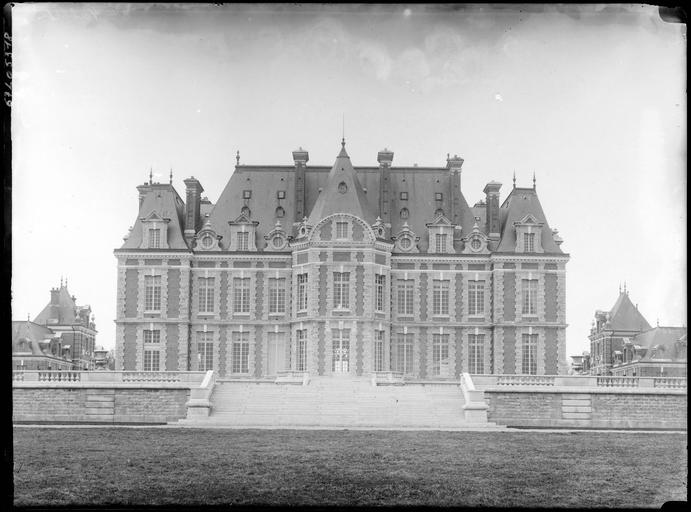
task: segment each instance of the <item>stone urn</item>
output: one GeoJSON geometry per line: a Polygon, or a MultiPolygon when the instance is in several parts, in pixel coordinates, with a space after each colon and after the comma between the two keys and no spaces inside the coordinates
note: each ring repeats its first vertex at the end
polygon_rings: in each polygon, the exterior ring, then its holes
{"type": "Polygon", "coordinates": [[[94,356],[95,370],[100,370],[102,371],[107,369],[107,355],[108,351],[104,349],[95,349],[94,352],[94,356]]]}

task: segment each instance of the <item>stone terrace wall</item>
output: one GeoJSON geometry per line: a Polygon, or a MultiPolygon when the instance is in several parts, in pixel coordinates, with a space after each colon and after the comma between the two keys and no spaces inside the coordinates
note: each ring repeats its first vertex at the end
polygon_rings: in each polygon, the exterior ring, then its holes
{"type": "Polygon", "coordinates": [[[573,391],[513,389],[501,390],[487,389],[485,395],[488,406],[488,420],[501,425],[521,427],[559,427],[584,428],[687,429],[687,393],[676,390],[584,390],[573,391]]]}
{"type": "Polygon", "coordinates": [[[186,414],[186,403],[189,399],[191,389],[171,388],[137,388],[45,387],[29,387],[23,388],[13,387],[13,423],[36,422],[114,423],[164,423],[184,418],[186,414]]]}

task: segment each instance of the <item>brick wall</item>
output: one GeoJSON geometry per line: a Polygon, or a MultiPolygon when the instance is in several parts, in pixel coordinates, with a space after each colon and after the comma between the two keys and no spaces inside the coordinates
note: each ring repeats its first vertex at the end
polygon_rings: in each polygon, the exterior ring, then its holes
{"type": "Polygon", "coordinates": [[[13,422],[55,422],[104,423],[165,423],[186,417],[186,404],[190,393],[189,389],[90,388],[13,388],[13,422]]]}
{"type": "Polygon", "coordinates": [[[503,391],[485,390],[485,396],[489,405],[488,420],[501,425],[529,427],[632,428],[664,428],[687,429],[687,394],[675,392],[666,392],[645,393],[628,391],[600,393],[582,390],[577,393],[565,392],[503,391]]]}

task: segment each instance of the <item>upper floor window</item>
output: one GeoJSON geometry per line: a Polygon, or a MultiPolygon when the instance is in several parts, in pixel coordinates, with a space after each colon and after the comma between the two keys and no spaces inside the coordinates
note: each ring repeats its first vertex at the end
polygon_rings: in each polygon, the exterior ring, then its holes
{"type": "Polygon", "coordinates": [[[438,253],[442,253],[446,252],[447,242],[447,235],[445,234],[436,234],[435,237],[435,252],[438,253]]]}
{"type": "Polygon", "coordinates": [[[333,304],[336,309],[349,309],[349,272],[333,272],[334,280],[334,285],[333,304]]]}
{"type": "Polygon", "coordinates": [[[250,313],[250,278],[233,278],[233,284],[234,291],[233,300],[233,313],[250,313]]]}
{"type": "Polygon", "coordinates": [[[480,315],[484,314],[484,294],[485,280],[470,280],[468,290],[468,315],[480,315]]]}
{"type": "Polygon", "coordinates": [[[468,347],[469,373],[474,374],[484,374],[484,334],[470,334],[468,347]]]}
{"type": "Polygon", "coordinates": [[[524,233],[524,252],[535,252],[535,233],[524,233]]]}
{"type": "Polygon", "coordinates": [[[385,275],[375,274],[375,311],[384,311],[384,293],[385,287],[386,277],[385,275]]]}
{"type": "Polygon", "coordinates": [[[522,334],[522,373],[533,375],[537,374],[537,334],[522,334]]]}
{"type": "Polygon", "coordinates": [[[449,315],[449,280],[433,280],[433,315],[449,315]]]}
{"type": "Polygon", "coordinates": [[[522,315],[537,315],[537,291],[538,279],[522,279],[522,315]]]}
{"type": "Polygon", "coordinates": [[[414,280],[410,279],[409,280],[399,279],[397,283],[397,310],[399,315],[413,315],[413,302],[414,280]]]}
{"type": "Polygon", "coordinates": [[[145,276],[145,311],[160,311],[161,307],[161,276],[145,276]]]}
{"type": "Polygon", "coordinates": [[[285,313],[286,302],[285,298],[286,290],[286,278],[269,278],[269,313],[285,313]]]}
{"type": "Polygon", "coordinates": [[[307,288],[308,278],[308,274],[304,273],[302,274],[298,274],[297,279],[297,307],[298,311],[302,311],[307,310],[308,302],[307,288]]]}
{"type": "Polygon", "coordinates": [[[339,239],[343,239],[347,238],[348,234],[348,223],[346,222],[336,222],[336,238],[339,239]]]}
{"type": "Polygon", "coordinates": [[[198,277],[199,291],[199,313],[212,313],[214,310],[214,288],[215,290],[214,282],[215,282],[213,277],[198,277]]]}
{"type": "Polygon", "coordinates": [[[249,251],[249,232],[237,232],[237,250],[242,251],[249,251]]]}
{"type": "Polygon", "coordinates": [[[161,244],[161,232],[160,228],[150,228],[149,231],[149,248],[160,248],[161,244]]]}
{"type": "Polygon", "coordinates": [[[144,330],[144,343],[147,344],[153,343],[155,344],[159,344],[160,342],[160,330],[144,330]]]}

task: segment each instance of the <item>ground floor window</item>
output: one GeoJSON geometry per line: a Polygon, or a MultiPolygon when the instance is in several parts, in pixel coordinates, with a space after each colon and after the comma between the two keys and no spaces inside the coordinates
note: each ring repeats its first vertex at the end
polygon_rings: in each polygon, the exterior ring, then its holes
{"type": "Polygon", "coordinates": [[[469,373],[474,374],[484,374],[484,335],[480,334],[470,334],[469,337],[468,349],[469,367],[469,373]]]}
{"type": "Polygon", "coordinates": [[[537,334],[522,334],[522,373],[533,375],[537,374],[537,334]]]}
{"type": "Polygon", "coordinates": [[[450,373],[449,350],[449,334],[433,334],[432,339],[432,376],[448,377],[450,373]]]}
{"type": "Polygon", "coordinates": [[[160,371],[160,350],[144,350],[144,371],[160,371]]]}
{"type": "Polygon", "coordinates": [[[384,371],[384,353],[385,355],[384,345],[385,335],[383,330],[375,330],[374,349],[374,371],[384,371]]]}
{"type": "Polygon", "coordinates": [[[401,372],[405,374],[413,374],[413,334],[407,334],[399,333],[396,339],[391,346],[391,367],[393,371],[401,372]]]}
{"type": "Polygon", "coordinates": [[[242,373],[244,374],[249,373],[249,332],[233,332],[232,345],[232,363],[231,367],[232,373],[242,373]]]}
{"type": "Polygon", "coordinates": [[[332,332],[332,371],[335,373],[348,373],[350,369],[349,367],[350,345],[350,329],[333,329],[332,332]]]}
{"type": "Polygon", "coordinates": [[[291,364],[291,349],[290,342],[284,332],[273,333],[269,332],[267,341],[268,345],[268,375],[274,375],[281,371],[290,370],[291,364]]]}
{"type": "Polygon", "coordinates": [[[213,370],[213,332],[197,332],[199,342],[197,343],[199,366],[199,371],[204,371],[213,370]]]}
{"type": "Polygon", "coordinates": [[[297,330],[296,349],[296,367],[297,371],[307,371],[307,330],[297,330]]]}

